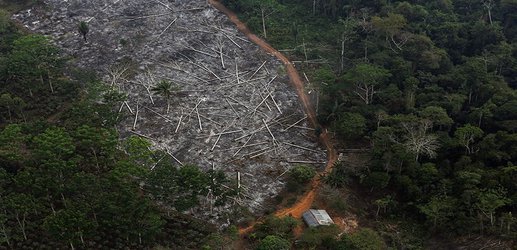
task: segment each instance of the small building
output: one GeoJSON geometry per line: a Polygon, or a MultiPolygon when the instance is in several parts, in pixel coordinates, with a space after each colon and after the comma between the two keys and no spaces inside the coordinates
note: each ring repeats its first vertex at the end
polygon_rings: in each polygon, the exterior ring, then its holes
{"type": "Polygon", "coordinates": [[[325,210],[321,210],[311,209],[305,212],[304,212],[302,216],[305,223],[310,227],[315,227],[323,225],[329,225],[334,224],[333,220],[331,218],[325,210]]]}

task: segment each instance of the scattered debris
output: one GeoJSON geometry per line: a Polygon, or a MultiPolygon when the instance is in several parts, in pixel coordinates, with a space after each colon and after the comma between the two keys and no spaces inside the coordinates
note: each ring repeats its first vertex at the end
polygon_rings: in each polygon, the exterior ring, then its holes
{"type": "MultiPolygon", "coordinates": [[[[310,164],[320,169],[324,168],[326,156],[313,139],[314,131],[310,128],[295,91],[289,84],[282,64],[275,58],[262,51],[240,34],[224,15],[216,11],[203,0],[152,1],[134,0],[116,1],[94,0],[87,1],[71,0],[64,2],[60,0],[45,0],[46,5],[14,16],[29,29],[52,37],[54,41],[72,60],[74,65],[99,72],[106,82],[128,95],[128,100],[120,105],[120,113],[125,113],[127,118],[118,127],[122,137],[136,135],[152,139],[154,147],[165,150],[179,165],[194,164],[206,169],[221,169],[231,178],[236,174],[243,191],[239,197],[232,197],[235,201],[257,212],[264,211],[264,201],[279,192],[283,186],[282,174],[296,164],[310,164]],[[152,93],[149,89],[162,80],[170,81],[180,88],[171,99],[170,112],[167,112],[167,100],[152,93]],[[90,30],[88,44],[77,31],[77,22],[88,20],[90,30]]],[[[210,209],[204,212],[216,217],[219,211],[208,202],[210,209]]]]}

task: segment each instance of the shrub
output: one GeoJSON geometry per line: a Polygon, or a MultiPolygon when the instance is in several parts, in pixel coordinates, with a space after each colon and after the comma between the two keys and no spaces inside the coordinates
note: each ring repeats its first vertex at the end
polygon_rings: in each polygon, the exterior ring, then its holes
{"type": "Polygon", "coordinates": [[[296,182],[299,183],[304,184],[310,181],[316,174],[316,172],[313,167],[312,167],[305,165],[299,165],[291,169],[289,174],[291,179],[296,182]]]}
{"type": "Polygon", "coordinates": [[[386,249],[385,243],[381,237],[377,232],[373,230],[368,228],[364,228],[350,235],[344,235],[341,242],[340,246],[343,249],[371,250],[377,250],[386,249]]]}
{"type": "Polygon", "coordinates": [[[277,236],[271,235],[270,235],[266,237],[258,244],[257,250],[289,250],[290,248],[290,242],[287,240],[277,236]]]}
{"type": "Polygon", "coordinates": [[[335,129],[337,133],[341,136],[345,138],[352,139],[359,138],[363,135],[366,128],[366,120],[361,114],[355,113],[345,112],[340,115],[338,120],[335,125],[335,129]]]}
{"type": "Polygon", "coordinates": [[[296,192],[302,189],[304,185],[310,181],[316,174],[316,171],[312,167],[304,165],[299,165],[290,170],[288,180],[287,187],[288,191],[292,192],[296,192]]]}

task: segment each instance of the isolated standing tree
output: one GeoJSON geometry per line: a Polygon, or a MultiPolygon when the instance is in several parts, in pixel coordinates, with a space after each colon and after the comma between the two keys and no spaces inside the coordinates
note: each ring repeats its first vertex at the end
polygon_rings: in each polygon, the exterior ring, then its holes
{"type": "Polygon", "coordinates": [[[162,80],[151,89],[154,93],[159,95],[165,99],[167,103],[167,109],[166,113],[169,113],[170,107],[170,102],[174,93],[177,89],[170,81],[162,80]]]}
{"type": "Polygon", "coordinates": [[[84,22],[85,21],[81,21],[78,26],[78,30],[81,35],[82,35],[85,42],[87,42],[87,35],[89,32],[89,27],[88,23],[84,22]]]}
{"type": "Polygon", "coordinates": [[[267,28],[266,21],[268,17],[269,16],[273,13],[277,11],[281,6],[278,2],[277,0],[244,0],[245,4],[251,7],[251,8],[258,9],[260,12],[263,34],[264,38],[267,38],[267,28]]]}

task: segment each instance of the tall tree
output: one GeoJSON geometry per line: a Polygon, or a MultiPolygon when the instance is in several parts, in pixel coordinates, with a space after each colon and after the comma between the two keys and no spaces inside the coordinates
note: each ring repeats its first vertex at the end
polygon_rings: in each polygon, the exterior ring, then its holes
{"type": "Polygon", "coordinates": [[[19,193],[12,193],[7,196],[4,199],[7,209],[11,217],[15,219],[17,226],[22,234],[23,238],[26,240],[28,239],[27,234],[27,227],[30,222],[29,219],[30,214],[38,210],[36,200],[33,196],[27,194],[19,193]]]}
{"type": "Polygon", "coordinates": [[[429,202],[424,205],[419,206],[420,211],[429,219],[432,221],[433,227],[436,229],[439,224],[445,223],[448,219],[448,217],[452,215],[454,210],[456,201],[453,198],[444,196],[445,197],[433,196],[429,202]]]}
{"type": "Polygon", "coordinates": [[[441,107],[433,106],[429,106],[420,111],[420,112],[419,116],[429,121],[432,121],[432,124],[437,126],[441,129],[443,127],[447,127],[451,126],[454,122],[448,115],[446,110],[441,107]]]}
{"type": "Polygon", "coordinates": [[[259,8],[262,22],[262,29],[264,37],[265,38],[267,38],[267,19],[270,15],[278,10],[281,6],[278,2],[277,0],[249,0],[253,2],[253,5],[255,5],[259,8]]]}
{"type": "Polygon", "coordinates": [[[457,129],[454,134],[455,137],[460,144],[465,147],[466,151],[467,154],[471,154],[475,152],[475,151],[472,145],[475,141],[483,136],[484,132],[478,127],[468,124],[457,129]]]}
{"type": "Polygon", "coordinates": [[[371,104],[373,101],[377,86],[382,83],[391,75],[388,70],[376,65],[367,63],[360,63],[353,68],[344,75],[344,80],[350,82],[355,85],[356,89],[354,93],[367,105],[371,104]]]}
{"type": "Polygon", "coordinates": [[[407,25],[407,22],[403,15],[393,13],[389,13],[385,18],[377,16],[373,17],[371,21],[374,28],[376,30],[385,36],[386,43],[387,43],[389,48],[395,52],[402,51],[404,46],[407,42],[409,38],[409,33],[403,32],[403,28],[407,25]],[[395,46],[395,48],[392,47],[395,46]]]}
{"type": "Polygon", "coordinates": [[[44,226],[52,235],[58,239],[68,241],[72,249],[75,249],[74,244],[80,241],[83,244],[85,244],[84,236],[94,231],[95,229],[95,224],[88,216],[85,212],[85,207],[81,208],[76,205],[70,205],[66,208],[61,210],[56,213],[52,214],[45,219],[44,226]]]}
{"type": "Polygon", "coordinates": [[[46,37],[39,35],[30,35],[28,36],[24,36],[14,41],[12,50],[8,58],[7,70],[11,79],[20,81],[23,85],[29,89],[29,93],[33,96],[32,89],[34,88],[33,83],[39,81],[43,86],[46,80],[52,93],[54,92],[54,88],[52,79],[57,69],[59,69],[62,64],[62,60],[58,54],[57,48],[51,45],[49,41],[46,37]]]}
{"type": "Polygon", "coordinates": [[[499,189],[490,189],[486,190],[482,190],[478,196],[478,201],[476,205],[480,212],[484,215],[490,219],[490,225],[493,226],[495,221],[494,216],[495,211],[499,208],[509,203],[511,201],[506,196],[506,191],[499,189]]]}
{"type": "Polygon", "coordinates": [[[8,93],[7,93],[0,95],[0,107],[6,108],[4,109],[8,111],[7,112],[8,118],[11,123],[13,120],[13,115],[23,115],[22,111],[23,109],[26,105],[24,101],[20,98],[16,96],[12,96],[8,93]]]}

